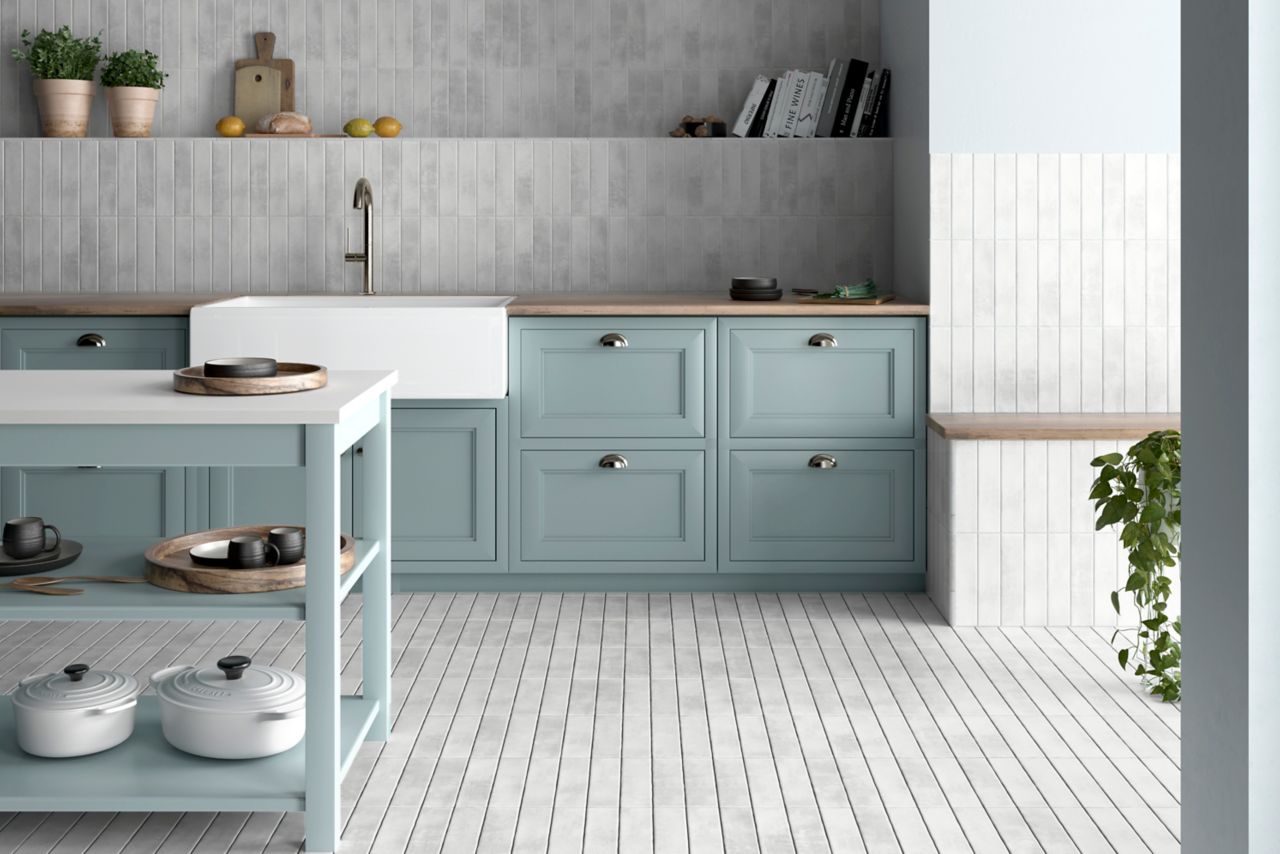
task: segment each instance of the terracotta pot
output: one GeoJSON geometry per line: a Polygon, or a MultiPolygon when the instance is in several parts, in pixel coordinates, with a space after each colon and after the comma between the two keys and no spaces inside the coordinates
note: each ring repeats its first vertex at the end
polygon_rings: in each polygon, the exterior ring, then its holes
{"type": "Polygon", "coordinates": [[[86,137],[91,107],[96,85],[93,81],[51,79],[47,80],[35,80],[33,86],[39,107],[42,129],[45,137],[86,137]]]}
{"type": "Polygon", "coordinates": [[[148,87],[119,86],[106,88],[106,96],[115,137],[150,137],[154,115],[160,90],[148,87]]]}

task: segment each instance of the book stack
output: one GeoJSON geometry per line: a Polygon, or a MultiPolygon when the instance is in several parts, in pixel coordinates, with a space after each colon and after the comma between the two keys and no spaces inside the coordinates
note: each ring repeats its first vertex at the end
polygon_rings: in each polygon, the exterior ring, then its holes
{"type": "Polygon", "coordinates": [[[734,137],[872,137],[888,135],[888,98],[891,76],[889,68],[877,69],[859,59],[832,59],[827,72],[792,70],[777,78],[757,76],[732,130],[734,137]]]}

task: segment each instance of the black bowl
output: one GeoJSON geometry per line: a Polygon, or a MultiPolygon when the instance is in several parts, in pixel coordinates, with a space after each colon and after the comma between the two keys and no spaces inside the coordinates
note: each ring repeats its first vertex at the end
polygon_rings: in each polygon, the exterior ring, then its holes
{"type": "Polygon", "coordinates": [[[240,357],[236,358],[223,358],[208,360],[204,363],[204,376],[212,378],[252,378],[273,377],[277,376],[277,361],[271,358],[259,357],[240,357]]]}
{"type": "Polygon", "coordinates": [[[731,299],[742,301],[771,301],[781,299],[782,295],[782,291],[777,289],[758,289],[754,290],[730,290],[731,299]]]}
{"type": "Polygon", "coordinates": [[[732,289],[737,290],[760,289],[773,289],[777,288],[777,279],[773,277],[733,277],[731,284],[732,289]]]}

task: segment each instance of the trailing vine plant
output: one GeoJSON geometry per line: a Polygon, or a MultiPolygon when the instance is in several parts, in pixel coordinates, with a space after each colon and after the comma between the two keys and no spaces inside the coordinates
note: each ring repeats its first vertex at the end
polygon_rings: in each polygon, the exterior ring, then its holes
{"type": "MultiPolygon", "coordinates": [[[[1111,605],[1120,613],[1120,592],[1131,594],[1141,617],[1131,641],[1127,635],[1118,648],[1119,666],[1141,677],[1150,693],[1169,703],[1181,699],[1181,617],[1167,613],[1180,556],[1181,513],[1181,435],[1177,430],[1155,431],[1131,447],[1126,454],[1109,453],[1092,460],[1092,466],[1099,469],[1090,494],[1095,503],[1096,530],[1121,524],[1120,541],[1127,551],[1129,574],[1123,590],[1111,592],[1111,605]]],[[[1113,645],[1123,632],[1119,628],[1112,637],[1113,645]]]]}

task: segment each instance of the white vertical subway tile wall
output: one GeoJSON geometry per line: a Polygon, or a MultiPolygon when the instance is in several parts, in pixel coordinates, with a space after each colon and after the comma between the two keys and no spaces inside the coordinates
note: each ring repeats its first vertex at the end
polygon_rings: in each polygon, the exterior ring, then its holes
{"type": "Polygon", "coordinates": [[[777,275],[785,285],[825,286],[869,276],[892,289],[892,140],[464,139],[331,140],[115,139],[57,140],[9,138],[0,143],[0,281],[4,292],[346,292],[358,290],[360,271],[342,259],[345,228],[360,233],[350,189],[362,174],[373,180],[377,221],[374,250],[378,289],[388,292],[498,292],[720,289],[732,275],[777,275]]]}
{"type": "MultiPolygon", "coordinates": [[[[7,58],[21,31],[69,25],[80,35],[101,32],[107,51],[146,47],[157,52],[170,77],[158,109],[155,133],[165,137],[210,135],[216,118],[232,112],[232,62],[253,55],[252,34],[263,29],[277,33],[276,54],[296,61],[297,109],[310,115],[317,128],[335,133],[348,118],[392,114],[403,122],[406,134],[419,137],[652,136],[667,133],[685,113],[728,115],[738,109],[757,73],[779,73],[786,68],[825,69],[832,56],[855,56],[879,62],[880,0],[651,0],[635,3],[594,0],[55,0],[4,0],[0,5],[0,43],[7,51],[0,65],[0,136],[35,136],[39,130],[28,72],[7,58]]],[[[99,97],[91,129],[94,136],[110,135],[105,105],[99,97]]]]}
{"type": "Polygon", "coordinates": [[[931,158],[931,352],[930,410],[937,412],[1163,412],[1180,410],[1180,158],[1174,154],[963,154],[934,154],[931,158]]]}

